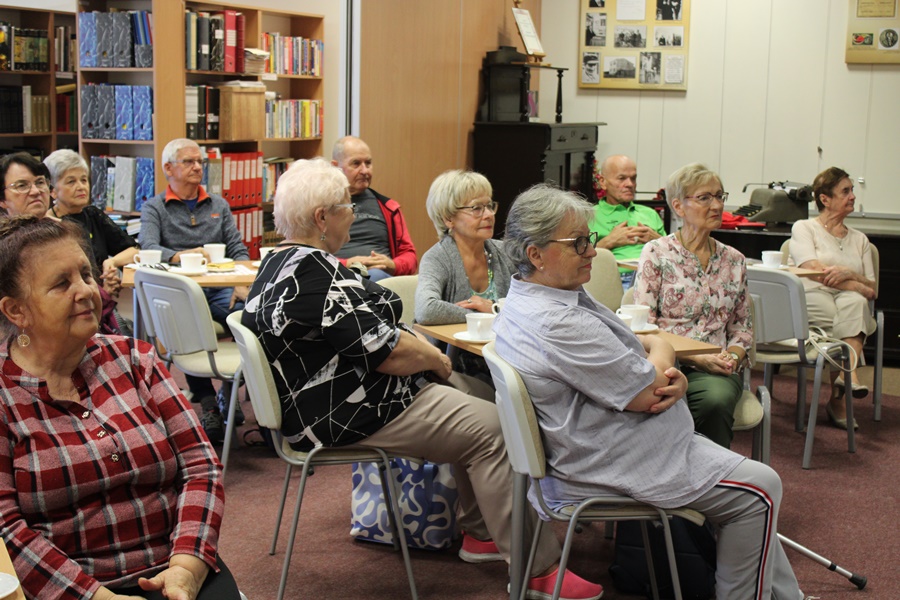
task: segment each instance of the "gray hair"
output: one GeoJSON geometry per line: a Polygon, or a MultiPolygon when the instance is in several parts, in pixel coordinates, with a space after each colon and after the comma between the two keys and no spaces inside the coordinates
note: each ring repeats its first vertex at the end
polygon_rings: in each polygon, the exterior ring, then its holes
{"type": "Polygon", "coordinates": [[[366,144],[362,139],[357,137],[348,135],[339,139],[334,143],[332,151],[332,159],[339,163],[343,161],[346,143],[351,141],[366,144]]]}
{"type": "Polygon", "coordinates": [[[426,201],[426,210],[434,225],[440,239],[448,235],[449,229],[445,222],[455,216],[458,211],[458,207],[472,199],[484,196],[492,197],[492,186],[485,176],[477,172],[458,170],[451,170],[443,173],[434,180],[430,188],[426,201]]]}
{"type": "Polygon", "coordinates": [[[81,169],[90,174],[89,167],[83,157],[73,150],[67,149],[61,149],[53,152],[49,155],[43,161],[49,172],[51,185],[55,187],[66,172],[72,169],[81,169]]]}
{"type": "Polygon", "coordinates": [[[516,266],[521,276],[526,277],[536,270],[527,255],[527,247],[534,246],[541,248],[546,246],[556,230],[567,216],[572,215],[582,218],[587,222],[594,216],[595,207],[577,194],[545,184],[537,184],[519,195],[515,200],[507,214],[504,242],[504,249],[516,266]]]}
{"type": "Polygon", "coordinates": [[[703,185],[715,181],[722,185],[721,179],[718,174],[711,170],[701,163],[692,163],[678,169],[670,175],[666,183],[666,200],[670,208],[672,208],[672,200],[675,198],[682,200],[692,191],[703,185]]]}
{"type": "Polygon", "coordinates": [[[180,151],[189,147],[195,147],[199,148],[199,145],[193,140],[185,138],[176,138],[167,143],[162,152],[161,159],[162,165],[175,162],[180,151]]]}
{"type": "Polygon", "coordinates": [[[343,172],[322,157],[310,159],[296,160],[278,180],[274,197],[274,208],[273,213],[276,232],[288,239],[295,239],[309,234],[314,229],[314,213],[317,208],[328,207],[349,201],[349,183],[343,172]]]}

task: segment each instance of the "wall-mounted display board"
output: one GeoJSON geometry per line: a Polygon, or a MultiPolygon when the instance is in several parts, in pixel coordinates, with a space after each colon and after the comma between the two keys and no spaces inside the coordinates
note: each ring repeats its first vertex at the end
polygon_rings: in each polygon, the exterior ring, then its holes
{"type": "Polygon", "coordinates": [[[850,0],[845,59],[845,63],[900,63],[900,12],[897,5],[898,0],[850,0]]]}
{"type": "Polygon", "coordinates": [[[581,67],[578,84],[580,88],[659,90],[687,90],[687,71],[690,11],[690,0],[581,0],[580,20],[578,28],[581,67]]]}

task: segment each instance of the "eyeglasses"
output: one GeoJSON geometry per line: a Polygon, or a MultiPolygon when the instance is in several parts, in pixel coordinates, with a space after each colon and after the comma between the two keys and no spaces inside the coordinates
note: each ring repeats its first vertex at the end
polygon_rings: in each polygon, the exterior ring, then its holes
{"type": "Polygon", "coordinates": [[[201,157],[200,159],[181,159],[172,161],[173,164],[178,164],[182,165],[186,167],[198,166],[202,166],[204,161],[201,157]]]}
{"type": "Polygon", "coordinates": [[[486,204],[480,204],[473,206],[461,206],[457,207],[457,210],[470,210],[473,217],[480,218],[484,215],[485,210],[488,210],[492,213],[496,213],[498,206],[497,202],[492,201],[486,204]]]}
{"type": "Polygon", "coordinates": [[[32,187],[36,187],[40,192],[49,191],[49,183],[41,176],[30,182],[23,180],[17,181],[7,186],[6,189],[9,189],[19,194],[26,194],[31,191],[32,187]]]}
{"type": "Polygon", "coordinates": [[[571,242],[575,250],[578,255],[584,255],[589,247],[587,246],[594,247],[600,238],[599,234],[596,232],[591,232],[589,235],[572,238],[567,238],[548,240],[548,242],[559,242],[557,243],[571,242]]]}
{"type": "Polygon", "coordinates": [[[348,203],[333,204],[331,208],[335,208],[350,207],[354,215],[358,214],[358,205],[352,202],[348,203]]]}
{"type": "Polygon", "coordinates": [[[717,195],[708,194],[704,194],[697,196],[687,196],[683,199],[692,199],[696,200],[698,204],[705,205],[710,205],[713,199],[714,199],[724,204],[727,200],[730,194],[726,192],[723,192],[717,195]]]}

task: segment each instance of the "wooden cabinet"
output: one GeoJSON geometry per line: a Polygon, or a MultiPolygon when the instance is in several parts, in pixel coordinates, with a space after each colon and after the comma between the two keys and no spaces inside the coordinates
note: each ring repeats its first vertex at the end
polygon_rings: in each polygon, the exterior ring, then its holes
{"type": "MultiPolygon", "coordinates": [[[[0,6],[0,20],[18,28],[32,29],[47,33],[47,70],[0,70],[0,87],[19,89],[27,85],[32,96],[47,96],[48,131],[30,132],[12,132],[0,133],[0,154],[20,149],[32,149],[45,156],[50,152],[58,148],[77,148],[77,132],[57,132],[57,86],[75,82],[74,68],[67,71],[58,71],[54,49],[56,45],[56,28],[67,27],[74,33],[75,29],[75,14],[68,12],[26,9],[21,4],[17,7],[0,6]]],[[[0,106],[0,111],[9,111],[13,109],[8,105],[0,106]]],[[[14,52],[14,48],[9,48],[10,58],[14,52]]],[[[10,40],[6,39],[5,46],[9,46],[10,40]]]]}
{"type": "MultiPolygon", "coordinates": [[[[876,303],[876,308],[885,312],[884,341],[884,364],[900,365],[900,298],[891,292],[900,288],[900,266],[891,258],[900,255],[900,236],[886,233],[868,233],[864,231],[872,244],[878,248],[880,258],[879,279],[879,297],[876,303]]],[[[749,258],[759,258],[763,250],[780,250],[784,241],[790,239],[790,230],[776,231],[753,231],[717,230],[711,235],[720,241],[736,248],[749,258]]],[[[875,343],[874,336],[870,336],[865,346],[868,364],[873,364],[875,343]]]]}
{"type": "Polygon", "coordinates": [[[592,181],[594,155],[598,140],[598,126],[605,123],[551,124],[543,123],[475,122],[473,169],[487,177],[494,189],[494,199],[499,205],[496,219],[495,234],[502,235],[508,210],[517,195],[536,183],[548,183],[580,193],[589,199],[594,200],[592,181]]]}

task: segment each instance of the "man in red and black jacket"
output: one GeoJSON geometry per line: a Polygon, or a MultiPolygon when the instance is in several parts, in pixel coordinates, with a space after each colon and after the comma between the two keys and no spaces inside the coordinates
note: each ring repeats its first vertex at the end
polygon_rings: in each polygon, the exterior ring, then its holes
{"type": "Polygon", "coordinates": [[[411,275],[417,272],[417,256],[407,225],[397,202],[371,189],[372,169],[372,157],[368,145],[358,137],[346,136],[335,143],[332,156],[332,164],[342,169],[350,184],[351,199],[355,205],[356,218],[350,229],[350,240],[336,255],[351,268],[363,266],[370,280],[375,281],[396,275],[411,275]]]}

